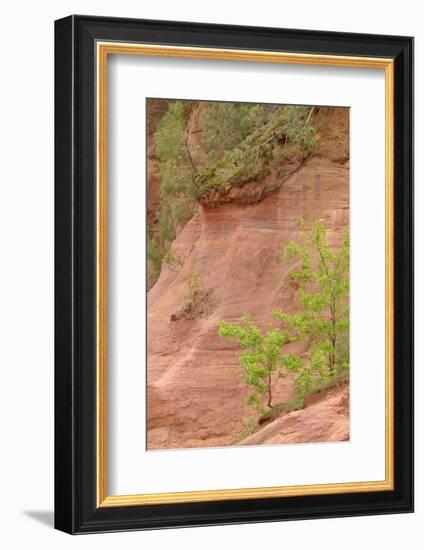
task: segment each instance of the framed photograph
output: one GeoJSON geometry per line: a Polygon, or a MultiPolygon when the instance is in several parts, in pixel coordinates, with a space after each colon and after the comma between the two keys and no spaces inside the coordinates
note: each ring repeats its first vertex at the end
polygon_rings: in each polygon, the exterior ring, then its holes
{"type": "Polygon", "coordinates": [[[413,38],[404,37],[77,16],[70,16],[55,23],[55,526],[71,534],[111,531],[406,512],[413,511],[413,38]]]}

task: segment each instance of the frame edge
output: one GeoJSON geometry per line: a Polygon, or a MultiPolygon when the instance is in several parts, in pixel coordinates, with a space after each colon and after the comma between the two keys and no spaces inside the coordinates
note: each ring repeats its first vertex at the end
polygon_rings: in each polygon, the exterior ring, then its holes
{"type": "Polygon", "coordinates": [[[55,42],[54,63],[55,70],[54,89],[54,131],[55,135],[54,164],[54,203],[55,213],[54,217],[55,237],[54,253],[55,285],[55,300],[54,313],[55,319],[54,386],[55,390],[54,425],[54,450],[55,460],[54,483],[54,525],[56,529],[72,534],[76,532],[75,473],[74,416],[75,401],[74,388],[73,324],[74,297],[73,292],[73,208],[74,142],[74,95],[73,91],[74,77],[74,17],[70,16],[56,21],[54,27],[55,42]]]}
{"type": "MultiPolygon", "coordinates": [[[[403,91],[405,102],[401,113],[402,121],[398,126],[401,167],[396,173],[397,185],[402,200],[399,228],[406,233],[399,235],[398,240],[406,243],[407,251],[395,260],[400,271],[402,261],[407,281],[402,284],[401,294],[406,303],[400,301],[400,313],[403,327],[400,341],[404,356],[400,370],[401,391],[397,398],[407,397],[403,407],[404,419],[397,417],[397,421],[407,432],[402,440],[407,448],[400,449],[397,457],[405,470],[396,470],[401,473],[400,482],[385,503],[379,501],[373,506],[363,504],[359,507],[353,494],[350,504],[337,500],[332,507],[326,506],[327,499],[323,499],[318,511],[313,512],[308,500],[304,500],[297,512],[286,513],[285,517],[279,516],[285,512],[238,512],[232,506],[226,513],[218,514],[215,506],[200,507],[160,506],[159,515],[146,509],[147,515],[144,519],[133,515],[134,507],[111,510],[78,508],[83,500],[91,502],[92,483],[80,484],[82,464],[81,460],[82,442],[86,436],[80,433],[78,407],[82,394],[81,384],[76,384],[75,376],[78,365],[74,360],[73,335],[75,330],[74,309],[78,306],[73,289],[78,286],[74,279],[77,274],[73,264],[74,257],[80,252],[73,240],[74,222],[74,169],[78,156],[74,125],[78,120],[75,113],[74,80],[81,76],[75,66],[75,52],[78,42],[79,26],[88,23],[100,23],[105,26],[105,33],[109,32],[108,27],[128,22],[154,25],[153,21],[83,16],[71,16],[55,22],[55,236],[55,437],[55,528],[71,534],[158,528],[257,522],[413,512],[413,470],[412,383],[412,335],[407,333],[413,328],[412,307],[413,291],[412,286],[413,244],[412,213],[412,96],[413,76],[412,57],[413,39],[406,37],[386,37],[396,51],[396,59],[401,58],[402,75],[396,74],[395,82],[403,91]]],[[[196,30],[214,27],[210,24],[157,21],[157,27],[174,26],[179,30],[190,25],[196,30]]],[[[350,37],[365,37],[370,35],[333,33],[349,43],[350,37]]],[[[213,31],[231,31],[232,25],[218,25],[213,31]]],[[[246,31],[267,30],[259,27],[239,27],[246,31]]],[[[284,33],[288,29],[272,29],[284,33]]],[[[299,31],[308,35],[314,31],[299,31]]]]}

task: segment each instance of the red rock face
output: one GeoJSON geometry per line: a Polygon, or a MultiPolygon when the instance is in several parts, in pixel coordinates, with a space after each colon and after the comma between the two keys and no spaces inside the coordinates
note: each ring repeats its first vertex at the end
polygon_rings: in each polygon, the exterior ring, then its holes
{"type": "Polygon", "coordinates": [[[292,443],[332,442],[349,440],[349,389],[348,384],[333,388],[322,394],[318,394],[304,409],[289,413],[276,419],[243,440],[242,445],[262,445],[292,443]]]}
{"type": "MultiPolygon", "coordinates": [[[[236,346],[227,343],[217,335],[217,324],[221,319],[237,321],[244,313],[249,313],[254,323],[264,328],[271,322],[273,307],[290,312],[296,311],[296,292],[288,276],[289,264],[281,262],[281,247],[297,234],[299,216],[309,224],[320,218],[324,219],[330,235],[330,242],[337,244],[341,229],[349,225],[349,176],[348,161],[342,164],[320,156],[311,158],[275,192],[256,204],[226,204],[215,208],[199,207],[199,211],[173,242],[173,251],[185,259],[182,269],[177,273],[164,266],[160,277],[148,295],[148,449],[217,446],[237,444],[240,433],[250,413],[244,404],[246,386],[242,380],[236,346]],[[184,303],[188,280],[196,273],[202,273],[205,288],[213,289],[209,314],[191,321],[176,315],[184,303]]],[[[292,380],[288,377],[274,382],[274,398],[276,403],[289,399],[293,394],[292,380]]],[[[348,414],[340,413],[340,423],[347,428],[339,433],[348,433],[348,414]]],[[[302,441],[317,441],[313,434],[306,430],[302,441]]]]}

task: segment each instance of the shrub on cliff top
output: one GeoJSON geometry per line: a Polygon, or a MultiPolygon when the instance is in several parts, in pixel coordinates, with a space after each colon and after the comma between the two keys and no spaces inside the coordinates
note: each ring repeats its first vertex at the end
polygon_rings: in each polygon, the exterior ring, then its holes
{"type": "Polygon", "coordinates": [[[212,117],[209,109],[205,109],[203,117],[209,124],[205,128],[205,138],[209,146],[208,163],[199,170],[195,177],[195,196],[200,200],[212,190],[224,192],[235,186],[239,187],[250,181],[258,181],[268,174],[275,160],[281,161],[285,146],[289,144],[297,146],[304,155],[310,154],[316,144],[315,131],[310,121],[313,108],[297,106],[253,105],[215,104],[212,109],[216,116],[212,117]],[[226,127],[234,121],[239,121],[233,133],[226,127]],[[221,122],[231,110],[239,116],[229,116],[225,123],[221,122]],[[224,123],[225,133],[220,125],[224,123]]]}

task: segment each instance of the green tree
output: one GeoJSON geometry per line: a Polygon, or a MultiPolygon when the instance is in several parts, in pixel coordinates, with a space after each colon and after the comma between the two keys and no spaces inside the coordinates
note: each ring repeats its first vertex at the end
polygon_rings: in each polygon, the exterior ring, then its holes
{"type": "Polygon", "coordinates": [[[218,330],[219,335],[229,341],[237,341],[242,351],[238,354],[243,373],[243,379],[252,390],[245,403],[255,408],[256,412],[262,412],[261,398],[265,393],[267,396],[267,407],[272,409],[272,389],[274,374],[282,378],[285,374],[282,369],[284,365],[284,359],[281,353],[281,349],[289,341],[289,334],[271,326],[265,334],[252,322],[249,315],[243,315],[240,324],[223,321],[219,321],[218,330]]]}
{"type": "Polygon", "coordinates": [[[306,362],[299,357],[293,360],[292,370],[299,373],[296,382],[300,393],[308,393],[319,378],[324,379],[331,378],[349,366],[348,344],[349,324],[349,236],[347,231],[342,232],[340,244],[335,250],[330,246],[326,229],[323,220],[317,220],[308,231],[301,220],[300,242],[291,241],[283,248],[283,259],[288,262],[295,258],[299,260],[298,265],[290,271],[290,276],[298,289],[298,297],[301,313],[290,315],[275,309],[272,316],[282,321],[294,341],[309,341],[310,353],[306,362]]]}
{"type": "Polygon", "coordinates": [[[148,256],[151,266],[151,274],[150,287],[156,281],[160,273],[163,260],[174,270],[175,263],[170,252],[172,243],[176,236],[177,229],[183,227],[193,215],[196,209],[196,202],[194,196],[194,181],[197,171],[187,144],[188,134],[187,121],[191,102],[175,101],[170,103],[165,114],[159,123],[154,135],[155,147],[156,154],[160,161],[159,170],[161,178],[160,189],[160,204],[156,223],[148,228],[148,256]]]}
{"type": "Polygon", "coordinates": [[[187,199],[194,199],[194,183],[197,170],[192,158],[188,143],[188,129],[187,120],[190,102],[176,101],[170,104],[166,113],[161,120],[155,133],[155,150],[160,162],[161,188],[161,200],[167,209],[166,215],[171,218],[172,222],[175,226],[191,217],[192,213],[187,204],[187,199]]]}

